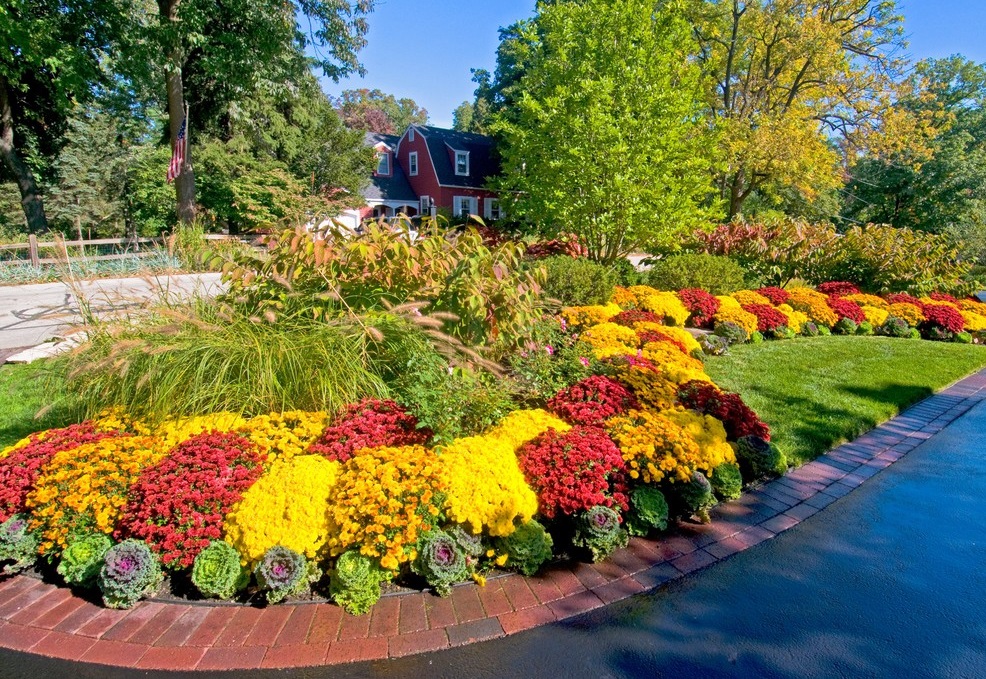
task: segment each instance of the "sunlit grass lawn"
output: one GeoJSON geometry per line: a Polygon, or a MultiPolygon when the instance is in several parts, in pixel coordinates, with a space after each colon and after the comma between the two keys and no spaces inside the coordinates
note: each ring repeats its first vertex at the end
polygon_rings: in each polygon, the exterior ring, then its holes
{"type": "Polygon", "coordinates": [[[68,410],[60,390],[47,383],[43,361],[29,365],[0,365],[0,449],[12,444],[29,434],[46,429],[65,425],[73,422],[73,415],[68,410]],[[41,419],[35,419],[35,415],[44,408],[55,404],[41,419]]]}
{"type": "Polygon", "coordinates": [[[774,439],[785,451],[793,465],[809,461],[837,444],[854,438],[876,425],[890,418],[907,406],[986,366],[986,347],[979,346],[874,337],[818,337],[734,347],[728,356],[706,359],[707,372],[721,388],[740,393],[745,401],[770,425],[774,439]]]}

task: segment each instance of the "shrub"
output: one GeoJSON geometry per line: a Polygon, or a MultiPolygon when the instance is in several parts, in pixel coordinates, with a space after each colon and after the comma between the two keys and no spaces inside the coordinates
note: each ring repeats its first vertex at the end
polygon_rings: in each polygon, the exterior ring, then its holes
{"type": "Polygon", "coordinates": [[[717,322],[713,334],[722,338],[731,345],[745,343],[749,338],[749,334],[744,328],[737,324],[729,321],[717,322]]]}
{"type": "Polygon", "coordinates": [[[690,321],[695,327],[706,328],[711,328],[714,321],[714,317],[722,304],[715,296],[704,290],[696,288],[685,288],[678,291],[679,298],[691,314],[690,321]]]}
{"type": "Polygon", "coordinates": [[[756,316],[757,320],[757,330],[762,333],[771,332],[776,330],[781,327],[786,327],[788,320],[786,315],[771,306],[764,304],[744,304],[743,310],[756,316]]]}
{"type": "Polygon", "coordinates": [[[737,441],[736,454],[743,476],[750,479],[757,479],[766,477],[783,475],[787,470],[787,462],[786,457],[777,446],[762,437],[754,435],[749,435],[741,438],[737,441]]]}
{"type": "Polygon", "coordinates": [[[714,385],[707,382],[693,381],[681,386],[678,392],[678,401],[685,407],[714,417],[722,421],[729,440],[737,440],[745,436],[755,435],[770,440],[769,427],[746,405],[738,394],[721,391],[714,385]]]}
{"type": "Polygon", "coordinates": [[[769,300],[771,304],[777,306],[788,303],[791,295],[785,289],[774,286],[770,286],[757,289],[756,292],[769,300]]]}
{"type": "Polygon", "coordinates": [[[545,259],[541,262],[547,273],[544,289],[544,293],[547,297],[559,300],[563,306],[579,306],[603,304],[609,301],[618,278],[611,269],[587,259],[578,259],[567,256],[555,256],[545,259]]]}
{"type": "Polygon", "coordinates": [[[726,338],[713,334],[701,338],[699,342],[705,355],[720,356],[727,354],[730,344],[726,338]]]}
{"type": "Polygon", "coordinates": [[[552,557],[553,540],[541,524],[534,519],[518,527],[516,531],[506,537],[498,538],[495,543],[497,550],[507,554],[507,565],[526,575],[531,576],[537,573],[541,566],[552,557]]]}
{"type": "Polygon", "coordinates": [[[707,477],[699,471],[695,471],[689,481],[675,486],[676,490],[684,508],[684,513],[697,515],[704,524],[710,521],[708,512],[716,503],[711,483],[707,477]]]}
{"type": "Polygon", "coordinates": [[[381,597],[381,582],[388,580],[388,575],[371,559],[355,551],[347,551],[339,556],[331,573],[330,593],[334,601],[352,615],[361,616],[368,612],[381,597]]]}
{"type": "Polygon", "coordinates": [[[4,565],[0,573],[7,575],[19,572],[34,564],[38,555],[39,540],[36,534],[30,530],[27,517],[22,515],[13,515],[0,525],[0,564],[4,565]]]}
{"type": "Polygon", "coordinates": [[[436,529],[428,532],[419,540],[417,557],[412,564],[413,571],[424,578],[439,596],[448,596],[451,592],[451,585],[465,580],[470,576],[465,553],[458,541],[452,536],[444,531],[436,529]]]}
{"type": "Polygon", "coordinates": [[[697,288],[705,290],[714,295],[725,294],[744,288],[746,273],[741,266],[728,257],[705,254],[679,254],[656,261],[646,276],[647,284],[658,289],[671,290],[679,290],[687,288],[697,288]]]}
{"type": "Polygon", "coordinates": [[[98,584],[101,591],[104,604],[107,608],[123,609],[130,608],[142,598],[156,591],[163,580],[163,574],[156,558],[151,550],[145,543],[135,540],[126,540],[108,549],[104,556],[104,561],[98,577],[98,584]]]}
{"type": "Polygon", "coordinates": [[[739,464],[726,462],[717,466],[709,477],[714,493],[719,499],[724,501],[737,499],[741,496],[743,483],[739,464]]]}
{"type": "Polygon", "coordinates": [[[345,406],[324,431],[322,435],[309,449],[308,453],[321,455],[332,461],[347,462],[360,449],[384,446],[425,445],[431,437],[431,431],[419,429],[416,417],[391,400],[382,401],[373,399],[367,399],[357,403],[345,406]]]}
{"type": "Polygon", "coordinates": [[[61,559],[57,567],[57,571],[64,579],[67,584],[85,587],[90,587],[95,585],[104,561],[105,555],[113,545],[112,541],[107,535],[97,533],[78,538],[71,541],[61,555],[61,559]]]}
{"type": "Polygon", "coordinates": [[[828,296],[839,298],[849,295],[855,295],[861,293],[860,289],[852,283],[841,281],[829,281],[821,283],[816,287],[819,292],[828,296]]]}
{"type": "Polygon", "coordinates": [[[292,595],[301,595],[307,590],[311,582],[315,581],[319,578],[318,569],[308,563],[304,556],[293,550],[278,545],[268,550],[254,568],[254,573],[259,590],[263,592],[268,603],[275,604],[292,595]]]}
{"type": "Polygon", "coordinates": [[[212,541],[206,548],[199,552],[194,561],[191,576],[192,583],[204,597],[230,600],[249,583],[250,571],[241,565],[241,557],[237,550],[225,541],[212,541]]]}
{"type": "Polygon", "coordinates": [[[652,486],[642,486],[635,489],[630,496],[630,509],[626,521],[626,527],[630,535],[645,536],[654,531],[665,531],[668,524],[669,508],[663,493],[658,489],[652,486]]]}
{"type": "Polygon", "coordinates": [[[616,380],[609,377],[595,375],[584,379],[568,388],[557,393],[548,403],[548,408],[560,417],[573,424],[602,427],[605,421],[616,415],[624,413],[630,409],[638,407],[637,400],[633,393],[616,380]]]}
{"type": "Polygon", "coordinates": [[[628,542],[628,533],[621,527],[619,514],[608,506],[596,506],[589,509],[577,518],[573,540],[573,545],[588,550],[592,557],[593,562],[600,561],[606,558],[617,549],[626,546],[628,542]]]}

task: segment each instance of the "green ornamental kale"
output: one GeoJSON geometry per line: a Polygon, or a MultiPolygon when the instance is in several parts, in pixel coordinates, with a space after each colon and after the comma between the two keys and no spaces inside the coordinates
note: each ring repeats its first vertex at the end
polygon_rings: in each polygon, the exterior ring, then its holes
{"type": "Polygon", "coordinates": [[[496,543],[497,551],[506,552],[508,556],[507,565],[515,568],[526,576],[534,575],[546,561],[552,557],[553,540],[542,525],[534,519],[520,526],[510,535],[502,538],[498,538],[496,543]]]}
{"type": "Polygon", "coordinates": [[[600,505],[596,505],[580,515],[577,520],[573,542],[575,546],[587,549],[592,555],[592,560],[596,562],[605,559],[617,549],[626,546],[628,542],[628,533],[621,527],[619,514],[611,508],[600,505]]]}
{"type": "Polygon", "coordinates": [[[320,576],[318,569],[301,554],[284,546],[276,546],[267,550],[253,570],[259,589],[264,592],[268,603],[275,604],[292,595],[302,595],[307,591],[311,583],[317,581],[320,576]]]}
{"type": "Polygon", "coordinates": [[[104,558],[106,554],[113,545],[111,538],[105,534],[95,533],[74,540],[63,550],[57,570],[67,584],[85,587],[91,587],[95,585],[104,563],[104,558]]]}
{"type": "Polygon", "coordinates": [[[669,512],[669,508],[663,493],[655,487],[649,486],[640,486],[632,492],[630,500],[630,509],[625,522],[629,535],[646,536],[652,531],[662,531],[667,528],[669,512]]]}
{"type": "Polygon", "coordinates": [[[240,554],[232,545],[223,541],[213,541],[195,557],[191,576],[192,582],[204,597],[230,600],[249,583],[250,571],[242,566],[240,554]]]}
{"type": "Polygon", "coordinates": [[[803,324],[801,328],[801,332],[803,336],[810,337],[816,337],[820,335],[820,329],[818,325],[814,322],[808,321],[803,324]]]}
{"type": "Polygon", "coordinates": [[[730,344],[742,344],[748,341],[749,335],[742,327],[735,323],[726,321],[718,323],[715,327],[714,331],[714,335],[722,338],[730,344]]]}
{"type": "Polygon", "coordinates": [[[741,437],[737,442],[736,454],[743,476],[749,479],[756,479],[766,477],[783,475],[787,470],[787,460],[785,455],[776,445],[756,436],[741,437]]]}
{"type": "Polygon", "coordinates": [[[389,574],[371,559],[355,550],[351,550],[340,555],[331,574],[330,591],[333,600],[351,614],[359,616],[368,612],[381,596],[381,583],[389,578],[389,574]]]}
{"type": "Polygon", "coordinates": [[[11,517],[0,525],[0,563],[3,567],[0,573],[7,575],[17,573],[24,570],[34,564],[37,558],[39,543],[37,535],[29,529],[27,517],[19,514],[11,517]]]}
{"type": "Polygon", "coordinates": [[[451,592],[451,585],[466,580],[470,575],[465,552],[453,536],[441,530],[433,530],[426,533],[419,541],[417,547],[417,557],[412,565],[412,570],[423,577],[439,596],[448,596],[451,592]]]}
{"type": "Polygon", "coordinates": [[[97,580],[103,595],[103,602],[109,608],[123,609],[132,607],[143,597],[152,593],[158,588],[163,580],[163,574],[157,559],[146,543],[130,539],[111,547],[105,554],[102,567],[97,580]]]}
{"type": "Polygon", "coordinates": [[[474,534],[467,530],[462,526],[457,524],[447,529],[448,534],[452,536],[463,550],[467,557],[476,558],[480,557],[484,553],[484,548],[482,540],[482,534],[474,534]]]}
{"type": "Polygon", "coordinates": [[[742,493],[743,482],[740,468],[737,464],[726,462],[715,467],[709,479],[716,497],[723,501],[736,499],[740,497],[742,493]]]}
{"type": "Polygon", "coordinates": [[[907,321],[901,318],[893,316],[889,316],[883,324],[878,329],[879,334],[885,335],[890,337],[905,338],[910,334],[911,329],[907,321]]]}
{"type": "Polygon", "coordinates": [[[704,523],[708,523],[710,519],[708,512],[716,503],[711,484],[706,476],[699,471],[695,471],[690,482],[682,484],[676,484],[679,494],[687,513],[696,515],[704,523]]]}
{"type": "Polygon", "coordinates": [[[855,321],[847,317],[843,317],[834,325],[832,329],[834,333],[844,335],[854,335],[857,333],[858,327],[855,321]]]}

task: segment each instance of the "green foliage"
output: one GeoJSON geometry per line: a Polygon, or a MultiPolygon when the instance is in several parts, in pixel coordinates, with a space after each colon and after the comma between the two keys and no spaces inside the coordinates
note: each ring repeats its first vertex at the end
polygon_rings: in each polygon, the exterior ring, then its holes
{"type": "Polygon", "coordinates": [[[857,324],[852,319],[844,317],[839,320],[832,328],[833,333],[844,335],[852,335],[857,334],[858,328],[857,324]]]}
{"type": "Polygon", "coordinates": [[[709,479],[716,497],[723,501],[738,499],[741,496],[743,483],[740,467],[736,464],[727,462],[719,465],[714,469],[709,479]]]}
{"type": "Polygon", "coordinates": [[[231,599],[249,583],[250,571],[241,565],[240,553],[231,545],[223,541],[213,541],[196,556],[192,569],[191,580],[200,593],[207,598],[231,599]]]}
{"type": "Polygon", "coordinates": [[[591,554],[593,562],[604,560],[617,549],[624,547],[628,544],[628,532],[621,527],[619,514],[614,510],[605,506],[595,506],[577,517],[575,530],[573,538],[573,545],[587,550],[591,554]]]}
{"type": "Polygon", "coordinates": [[[892,316],[889,316],[884,323],[878,330],[879,334],[891,337],[906,338],[911,334],[911,328],[906,320],[892,316]]]}
{"type": "Polygon", "coordinates": [[[787,469],[787,459],[783,452],[773,443],[756,436],[747,436],[738,440],[736,452],[738,461],[745,476],[756,479],[783,475],[787,469]]]}
{"type": "Polygon", "coordinates": [[[333,600],[352,615],[365,615],[381,597],[380,583],[390,578],[388,573],[380,568],[374,561],[356,551],[348,551],[339,556],[331,573],[330,592],[333,600]]]}
{"type": "Polygon", "coordinates": [[[673,485],[684,509],[684,513],[697,515],[705,524],[709,522],[708,510],[716,504],[716,500],[711,483],[707,477],[699,471],[695,471],[690,482],[673,485]]]}
{"type": "Polygon", "coordinates": [[[612,271],[606,267],[589,260],[560,255],[544,259],[539,264],[543,265],[547,275],[544,287],[545,297],[558,300],[564,306],[580,306],[604,304],[609,301],[616,283],[616,277],[612,271]]]}
{"type": "Polygon", "coordinates": [[[158,559],[145,542],[134,540],[126,540],[108,549],[104,556],[103,563],[98,578],[98,584],[102,594],[104,604],[107,608],[122,609],[131,608],[142,598],[156,591],[164,579],[158,559]]]}
{"type": "Polygon", "coordinates": [[[701,74],[691,56],[695,47],[692,30],[677,3],[655,4],[644,0],[587,0],[583,2],[540,3],[531,24],[517,25],[518,40],[510,42],[512,67],[498,82],[501,94],[507,88],[513,104],[497,114],[491,127],[502,143],[503,193],[514,197],[507,213],[547,235],[574,230],[588,249],[591,259],[608,262],[633,251],[671,245],[677,236],[701,224],[706,216],[702,206],[710,193],[710,139],[701,122],[701,74]]]}
{"type": "Polygon", "coordinates": [[[92,534],[72,540],[62,552],[57,568],[58,573],[62,576],[67,584],[85,587],[94,586],[103,565],[106,552],[113,546],[113,541],[106,534],[92,534]]]}
{"type": "Polygon", "coordinates": [[[17,573],[26,569],[33,565],[37,559],[40,541],[35,533],[29,530],[27,516],[18,514],[11,517],[0,525],[0,563],[3,567],[0,574],[7,575],[17,573]]]}
{"type": "Polygon", "coordinates": [[[440,597],[451,595],[451,585],[469,579],[469,570],[465,553],[457,539],[444,531],[437,529],[427,532],[419,541],[417,547],[418,556],[412,565],[413,571],[424,578],[440,597]]]}
{"type": "Polygon", "coordinates": [[[657,260],[646,274],[646,284],[661,290],[675,291],[687,288],[697,288],[705,290],[714,295],[722,295],[747,288],[747,272],[730,257],[701,253],[686,253],[657,260]]]}
{"type": "Polygon", "coordinates": [[[625,258],[620,258],[613,261],[610,265],[610,269],[615,277],[616,286],[629,287],[637,285],[645,284],[647,276],[646,272],[638,270],[630,260],[625,258]]]}
{"type": "Polygon", "coordinates": [[[275,604],[290,596],[299,596],[308,591],[311,583],[315,582],[322,576],[315,563],[309,563],[304,555],[282,546],[276,546],[267,550],[253,570],[257,583],[258,589],[263,592],[268,603],[275,604]]]}
{"type": "Polygon", "coordinates": [[[639,536],[646,536],[653,531],[663,531],[667,529],[669,513],[669,507],[664,495],[660,490],[652,486],[645,486],[637,487],[630,495],[630,511],[626,518],[626,528],[630,535],[639,536]]]}
{"type": "Polygon", "coordinates": [[[536,574],[543,564],[552,557],[553,540],[550,535],[540,523],[534,520],[521,525],[510,535],[502,538],[497,538],[495,543],[497,550],[508,555],[507,566],[516,569],[522,574],[530,576],[536,574]]]}
{"type": "Polygon", "coordinates": [[[591,347],[564,330],[556,319],[545,317],[533,325],[528,338],[522,349],[508,354],[504,360],[517,382],[522,400],[534,404],[542,404],[559,391],[593,374],[597,362],[591,347]]]}
{"type": "Polygon", "coordinates": [[[751,338],[744,328],[735,323],[729,322],[721,322],[716,324],[714,331],[714,335],[720,337],[730,345],[737,344],[743,344],[751,338]]]}

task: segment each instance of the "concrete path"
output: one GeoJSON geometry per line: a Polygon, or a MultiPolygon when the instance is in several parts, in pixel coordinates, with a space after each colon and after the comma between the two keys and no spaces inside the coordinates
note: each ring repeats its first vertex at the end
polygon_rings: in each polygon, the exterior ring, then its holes
{"type": "MultiPolygon", "coordinates": [[[[74,324],[81,322],[79,297],[73,287],[60,282],[42,284],[0,287],[0,350],[33,346],[64,332],[74,324]]],[[[142,278],[104,279],[80,282],[78,286],[83,302],[88,303],[95,314],[104,315],[139,306],[162,295],[170,299],[187,296],[193,293],[214,294],[221,289],[220,274],[207,273],[169,276],[150,276],[142,278]]]]}

